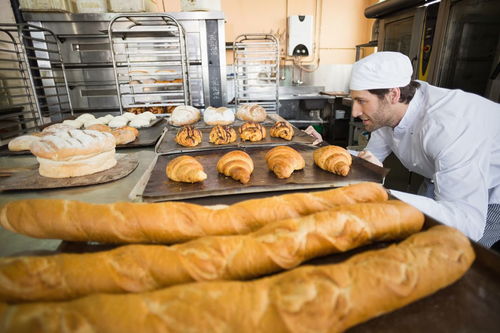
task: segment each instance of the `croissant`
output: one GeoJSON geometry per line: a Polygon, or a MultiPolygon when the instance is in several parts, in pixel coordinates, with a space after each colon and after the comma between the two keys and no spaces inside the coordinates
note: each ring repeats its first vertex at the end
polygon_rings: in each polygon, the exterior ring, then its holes
{"type": "Polygon", "coordinates": [[[322,147],[314,151],[313,156],[314,161],[317,166],[324,170],[334,173],[338,175],[345,176],[349,173],[352,162],[352,158],[347,150],[338,146],[330,145],[328,146],[322,147]]]}
{"type": "Polygon", "coordinates": [[[214,126],[210,132],[209,137],[209,142],[219,145],[224,144],[228,144],[236,141],[237,135],[236,137],[236,132],[232,127],[228,126],[216,125],[218,126],[214,126]]]}
{"type": "Polygon", "coordinates": [[[301,154],[294,149],[288,146],[278,146],[266,152],[265,158],[268,168],[275,173],[276,176],[281,179],[290,177],[294,170],[302,170],[305,166],[305,162],[301,154]]]}
{"type": "Polygon", "coordinates": [[[203,171],[203,167],[195,158],[190,156],[184,155],[175,158],[168,163],[166,169],[166,173],[168,178],[174,181],[191,183],[200,182],[206,179],[207,177],[206,173],[203,171]]]}
{"type": "Polygon", "coordinates": [[[247,184],[254,169],[254,165],[252,160],[250,156],[245,152],[240,150],[236,150],[225,154],[219,160],[217,164],[217,168],[218,172],[230,177],[235,180],[239,181],[243,184],[247,184]]]}
{"type": "Polygon", "coordinates": [[[185,284],[147,293],[118,295],[108,294],[93,295],[67,302],[37,303],[12,305],[0,304],[0,326],[5,333],[16,332],[193,332],[344,332],[349,328],[382,314],[390,312],[430,295],[458,281],[469,269],[475,258],[474,250],[467,238],[457,230],[446,226],[436,226],[427,231],[418,233],[395,245],[354,255],[347,260],[336,264],[302,266],[287,272],[260,279],[247,281],[214,281],[185,284]]]}
{"type": "Polygon", "coordinates": [[[44,300],[62,300],[80,297],[95,293],[143,292],[177,284],[213,280],[248,279],[297,266],[303,262],[317,256],[346,251],[381,239],[385,241],[404,238],[420,230],[424,221],[424,215],[412,206],[397,200],[384,202],[344,205],[307,216],[276,221],[250,234],[242,235],[204,237],[175,246],[153,245],[131,245],[96,253],[7,258],[0,258],[0,300],[10,302],[44,300]],[[52,281],[48,286],[44,281],[52,281]],[[93,274],[85,274],[91,270],[93,274]]]}
{"type": "Polygon", "coordinates": [[[188,126],[183,126],[178,132],[175,137],[175,141],[179,144],[186,147],[193,147],[201,143],[202,139],[202,135],[201,131],[191,126],[187,125],[188,126]]]}
{"type": "Polygon", "coordinates": [[[293,127],[292,126],[289,122],[283,121],[278,121],[271,127],[270,131],[270,135],[271,137],[275,137],[282,138],[286,140],[292,140],[294,133],[293,127]]]}
{"type": "Polygon", "coordinates": [[[258,123],[254,122],[247,122],[242,125],[241,125],[239,129],[240,137],[243,141],[249,141],[253,142],[260,141],[266,137],[266,131],[265,127],[258,123]]]}

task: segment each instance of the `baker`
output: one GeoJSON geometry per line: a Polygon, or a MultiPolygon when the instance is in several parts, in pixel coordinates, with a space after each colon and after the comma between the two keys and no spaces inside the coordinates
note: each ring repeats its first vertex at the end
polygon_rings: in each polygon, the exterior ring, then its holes
{"type": "Polygon", "coordinates": [[[428,215],[448,225],[455,227],[485,246],[490,247],[500,240],[500,105],[477,95],[458,90],[439,88],[422,81],[412,81],[412,66],[408,57],[398,52],[378,52],[364,58],[353,65],[350,88],[353,101],[352,116],[361,118],[365,129],[372,133],[367,146],[358,156],[379,165],[392,151],[406,168],[427,178],[417,195],[391,190],[393,196],[413,205],[428,215]]]}

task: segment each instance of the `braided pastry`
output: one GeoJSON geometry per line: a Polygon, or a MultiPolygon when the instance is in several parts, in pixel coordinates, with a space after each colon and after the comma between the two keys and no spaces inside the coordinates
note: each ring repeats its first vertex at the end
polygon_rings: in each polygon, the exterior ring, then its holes
{"type": "Polygon", "coordinates": [[[349,173],[352,162],[352,158],[347,150],[338,146],[330,145],[318,149],[314,151],[313,156],[315,164],[322,169],[339,175],[345,176],[349,173]]]}
{"type": "Polygon", "coordinates": [[[187,147],[193,147],[201,143],[202,139],[202,135],[201,131],[189,125],[187,125],[180,129],[176,135],[175,140],[178,144],[187,147]]]}
{"type": "Polygon", "coordinates": [[[252,171],[253,173],[254,166],[253,162],[251,158],[248,154],[243,151],[237,150],[224,154],[219,160],[217,164],[217,168],[218,172],[230,177],[246,185],[249,182],[252,171]]]}
{"type": "Polygon", "coordinates": [[[232,127],[228,126],[216,125],[218,126],[214,126],[210,132],[209,137],[209,142],[219,145],[226,144],[228,144],[236,141],[236,132],[232,127]]]}
{"type": "Polygon", "coordinates": [[[239,127],[240,138],[244,141],[249,141],[253,142],[260,141],[266,137],[266,131],[265,127],[258,123],[252,122],[247,122],[245,123],[239,127]]]}
{"type": "Polygon", "coordinates": [[[175,158],[168,163],[166,169],[166,173],[168,178],[174,181],[181,182],[186,182],[191,183],[200,182],[206,179],[207,177],[206,173],[203,171],[203,167],[195,158],[190,156],[185,155],[175,158]]]}
{"type": "Polygon", "coordinates": [[[271,127],[270,132],[270,136],[273,137],[282,138],[286,140],[292,140],[294,133],[293,126],[292,128],[291,124],[285,121],[278,121],[271,127]]]}
{"type": "Polygon", "coordinates": [[[274,172],[277,177],[281,179],[290,177],[294,170],[302,170],[305,166],[305,162],[301,154],[294,149],[290,147],[286,146],[278,146],[268,151],[265,156],[266,161],[269,169],[274,172]]]}

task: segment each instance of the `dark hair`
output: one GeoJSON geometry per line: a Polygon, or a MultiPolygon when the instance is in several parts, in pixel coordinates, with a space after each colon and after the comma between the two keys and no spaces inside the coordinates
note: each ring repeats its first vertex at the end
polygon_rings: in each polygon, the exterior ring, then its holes
{"type": "MultiPolygon", "coordinates": [[[[400,95],[399,102],[406,104],[410,104],[409,103],[412,99],[416,91],[420,86],[420,83],[416,81],[411,81],[407,86],[399,88],[401,93],[400,95]]],[[[370,89],[369,92],[373,94],[377,95],[380,100],[384,99],[384,96],[388,93],[390,89],[370,89]]]]}

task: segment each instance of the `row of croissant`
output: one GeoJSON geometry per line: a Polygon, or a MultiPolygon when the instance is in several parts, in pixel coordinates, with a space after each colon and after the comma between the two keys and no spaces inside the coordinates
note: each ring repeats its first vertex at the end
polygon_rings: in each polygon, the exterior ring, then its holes
{"type": "Polygon", "coordinates": [[[82,254],[59,254],[48,256],[0,258],[0,326],[4,332],[59,332],[88,331],[97,332],[194,331],[266,332],[289,331],[340,332],[368,319],[393,310],[432,293],[458,280],[467,270],[474,259],[474,252],[467,238],[454,228],[439,226],[420,233],[425,218],[420,211],[400,201],[390,200],[380,184],[362,183],[341,188],[310,193],[295,193],[261,199],[248,200],[218,209],[181,202],[93,204],[75,201],[48,199],[14,201],[3,206],[0,212],[0,224],[7,229],[33,237],[85,241],[120,243],[158,243],[175,245],[144,244],[126,245],[107,251],[82,254]],[[312,258],[345,251],[377,241],[405,239],[402,243],[380,250],[366,251],[338,264],[295,267],[312,258]],[[284,270],[286,272],[263,278],[255,278],[284,270]]]}
{"type": "MultiPolygon", "coordinates": [[[[238,129],[239,136],[242,141],[258,142],[266,138],[267,133],[266,129],[262,124],[255,122],[244,122],[238,129]]],[[[211,130],[209,134],[209,142],[218,145],[223,145],[232,143],[236,141],[237,137],[236,131],[233,127],[226,125],[216,125],[211,130]]],[[[202,132],[191,125],[185,125],[180,129],[179,129],[175,137],[175,141],[180,145],[187,147],[194,147],[198,145],[202,142],[202,132]]],[[[285,121],[278,121],[271,127],[269,132],[271,137],[281,138],[291,142],[294,135],[294,131],[292,125],[285,121]]]]}
{"type": "MultiPolygon", "coordinates": [[[[306,164],[302,155],[296,150],[289,146],[278,146],[267,151],[264,157],[269,170],[273,172],[279,179],[289,178],[294,171],[303,169],[306,164]]],[[[218,172],[244,184],[248,183],[254,168],[253,160],[249,154],[241,150],[234,150],[223,155],[218,161],[216,167],[218,172]]],[[[326,171],[343,176],[348,176],[352,162],[352,158],[347,150],[339,146],[329,145],[315,150],[313,154],[313,160],[317,166],[326,171]]],[[[166,167],[166,173],[168,178],[174,181],[180,182],[193,183],[204,181],[207,177],[202,164],[194,157],[187,155],[182,155],[171,160],[166,167]]]]}

